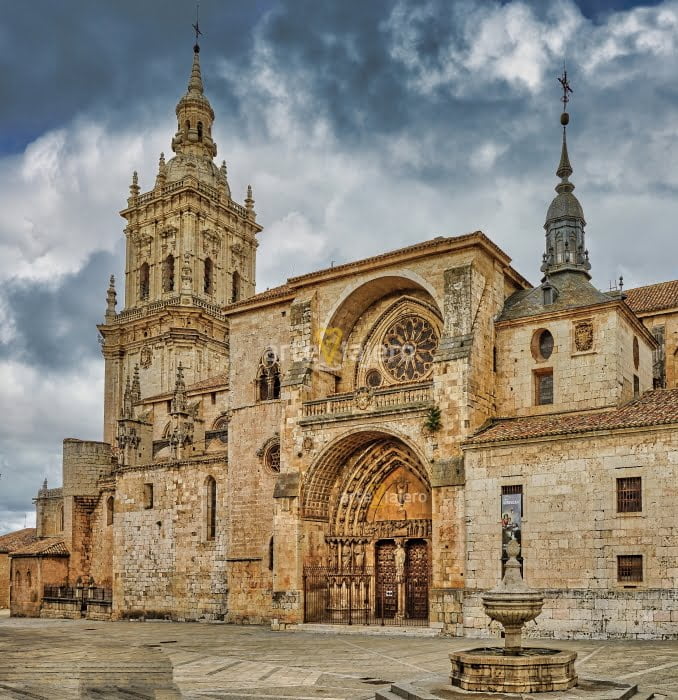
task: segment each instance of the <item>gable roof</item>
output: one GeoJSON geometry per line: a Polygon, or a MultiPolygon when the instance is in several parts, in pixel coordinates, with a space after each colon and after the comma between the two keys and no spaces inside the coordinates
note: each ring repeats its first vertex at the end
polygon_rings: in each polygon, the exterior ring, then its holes
{"type": "Polygon", "coordinates": [[[672,308],[678,308],[678,280],[664,282],[631,289],[625,292],[626,298],[626,302],[634,312],[641,313],[655,311],[672,308]]]}
{"type": "Polygon", "coordinates": [[[405,247],[384,252],[377,255],[321,269],[288,279],[286,283],[228,305],[224,307],[224,313],[228,314],[262,303],[293,298],[301,288],[323,278],[336,278],[352,274],[369,266],[385,267],[402,257],[418,257],[433,254],[438,251],[442,253],[458,249],[465,246],[482,246],[506,264],[506,271],[518,286],[531,287],[530,283],[510,265],[511,259],[503,250],[481,231],[455,236],[440,236],[405,247]]]}
{"type": "Polygon", "coordinates": [[[12,552],[33,542],[36,538],[36,528],[26,528],[11,532],[4,535],[0,536],[0,553],[7,553],[12,552]]]}
{"type": "Polygon", "coordinates": [[[587,413],[564,413],[504,419],[497,419],[470,439],[464,444],[473,445],[486,443],[521,440],[560,435],[567,435],[587,432],[672,424],[678,424],[678,389],[658,389],[647,392],[637,399],[617,409],[587,413]]]}
{"type": "Polygon", "coordinates": [[[44,539],[40,539],[17,550],[11,553],[11,557],[36,556],[70,556],[69,551],[63,539],[49,538],[44,539]]]}

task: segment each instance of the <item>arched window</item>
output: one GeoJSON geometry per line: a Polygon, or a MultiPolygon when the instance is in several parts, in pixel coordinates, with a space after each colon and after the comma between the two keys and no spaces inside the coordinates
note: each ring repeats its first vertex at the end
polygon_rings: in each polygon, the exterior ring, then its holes
{"type": "Polygon", "coordinates": [[[64,532],[64,508],[62,503],[58,508],[56,521],[57,525],[57,532],[64,532]]]}
{"type": "Polygon", "coordinates": [[[207,294],[214,294],[214,287],[213,264],[211,258],[206,258],[204,262],[204,292],[207,294]]]}
{"type": "Polygon", "coordinates": [[[186,138],[188,137],[188,133],[190,129],[190,121],[188,120],[186,120],[184,127],[184,137],[186,138]]]}
{"type": "Polygon", "coordinates": [[[110,496],[107,500],[106,505],[106,521],[107,525],[112,525],[114,518],[114,497],[110,496]]]}
{"type": "Polygon", "coordinates": [[[26,576],[26,583],[29,588],[31,587],[32,583],[32,579],[31,572],[29,571],[27,571],[26,576]]]}
{"type": "Polygon", "coordinates": [[[216,521],[217,493],[216,482],[214,478],[210,476],[206,479],[205,488],[206,514],[206,540],[214,540],[216,535],[216,521]]]}
{"type": "Polygon", "coordinates": [[[163,263],[163,292],[169,292],[174,291],[175,263],[174,255],[169,254],[163,263]]]}
{"type": "Polygon", "coordinates": [[[271,348],[264,353],[260,362],[257,377],[257,400],[261,401],[280,399],[280,369],[278,359],[274,351],[271,348]]]}
{"type": "Polygon", "coordinates": [[[14,581],[15,585],[17,588],[21,586],[21,573],[18,571],[15,572],[14,581]]]}
{"type": "Polygon", "coordinates": [[[149,295],[150,288],[149,279],[149,267],[148,263],[144,262],[141,266],[139,270],[139,297],[142,301],[148,299],[149,295]]]}
{"type": "Polygon", "coordinates": [[[234,303],[239,301],[241,293],[241,282],[240,275],[236,270],[232,276],[232,289],[231,302],[234,303]]]}
{"type": "Polygon", "coordinates": [[[198,141],[202,142],[203,138],[203,125],[200,121],[197,123],[198,141]]]}

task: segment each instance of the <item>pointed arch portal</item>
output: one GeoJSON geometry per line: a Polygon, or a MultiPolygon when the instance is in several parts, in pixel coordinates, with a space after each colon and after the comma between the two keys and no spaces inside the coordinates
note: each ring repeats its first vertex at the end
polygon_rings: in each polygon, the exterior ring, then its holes
{"type": "Polygon", "coordinates": [[[431,566],[430,546],[431,530],[431,491],[429,474],[417,449],[402,437],[378,430],[367,430],[345,435],[328,446],[308,471],[303,482],[301,500],[303,518],[316,522],[324,535],[324,550],[320,559],[317,552],[309,552],[304,568],[306,621],[349,623],[428,624],[428,595],[431,566]]]}

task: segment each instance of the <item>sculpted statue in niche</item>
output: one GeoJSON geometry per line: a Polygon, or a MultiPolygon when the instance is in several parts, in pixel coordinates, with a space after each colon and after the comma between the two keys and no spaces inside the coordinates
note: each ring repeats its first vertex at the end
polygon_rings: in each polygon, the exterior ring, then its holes
{"type": "Polygon", "coordinates": [[[352,569],[352,558],[353,560],[352,550],[350,542],[342,542],[342,571],[347,572],[352,569]]]}
{"type": "Polygon", "coordinates": [[[406,551],[401,541],[398,540],[394,556],[395,557],[396,577],[396,582],[401,584],[405,579],[405,571],[406,551]]]}
{"type": "Polygon", "coordinates": [[[355,550],[355,568],[358,572],[363,570],[365,557],[364,550],[363,546],[361,544],[357,544],[355,550]]]}

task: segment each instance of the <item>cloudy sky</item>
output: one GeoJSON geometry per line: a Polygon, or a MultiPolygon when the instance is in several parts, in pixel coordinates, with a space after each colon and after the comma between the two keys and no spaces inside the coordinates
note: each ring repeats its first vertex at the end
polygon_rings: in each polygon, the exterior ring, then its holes
{"type": "MultiPolygon", "coordinates": [[[[221,157],[227,159],[232,192],[242,201],[248,182],[253,184],[259,221],[265,226],[259,251],[259,290],[284,282],[285,277],[434,237],[483,230],[513,257],[516,268],[535,283],[543,247],[543,219],[554,189],[560,137],[558,76],[565,60],[574,87],[569,143],[578,195],[584,207],[595,283],[605,289],[622,273],[628,287],[678,277],[678,241],[673,223],[678,216],[678,1],[636,2],[625,0],[254,0],[242,3],[201,0],[202,62],[206,90],[216,113],[215,135],[221,157]]],[[[59,486],[62,437],[101,438],[103,365],[95,325],[103,316],[108,275],[123,271],[123,221],[116,213],[124,206],[132,170],[138,169],[143,192],[152,186],[161,150],[169,156],[175,105],[186,86],[190,67],[194,3],[157,0],[33,0],[4,4],[0,48],[0,533],[34,522],[31,499],[44,478],[59,486]]]]}

